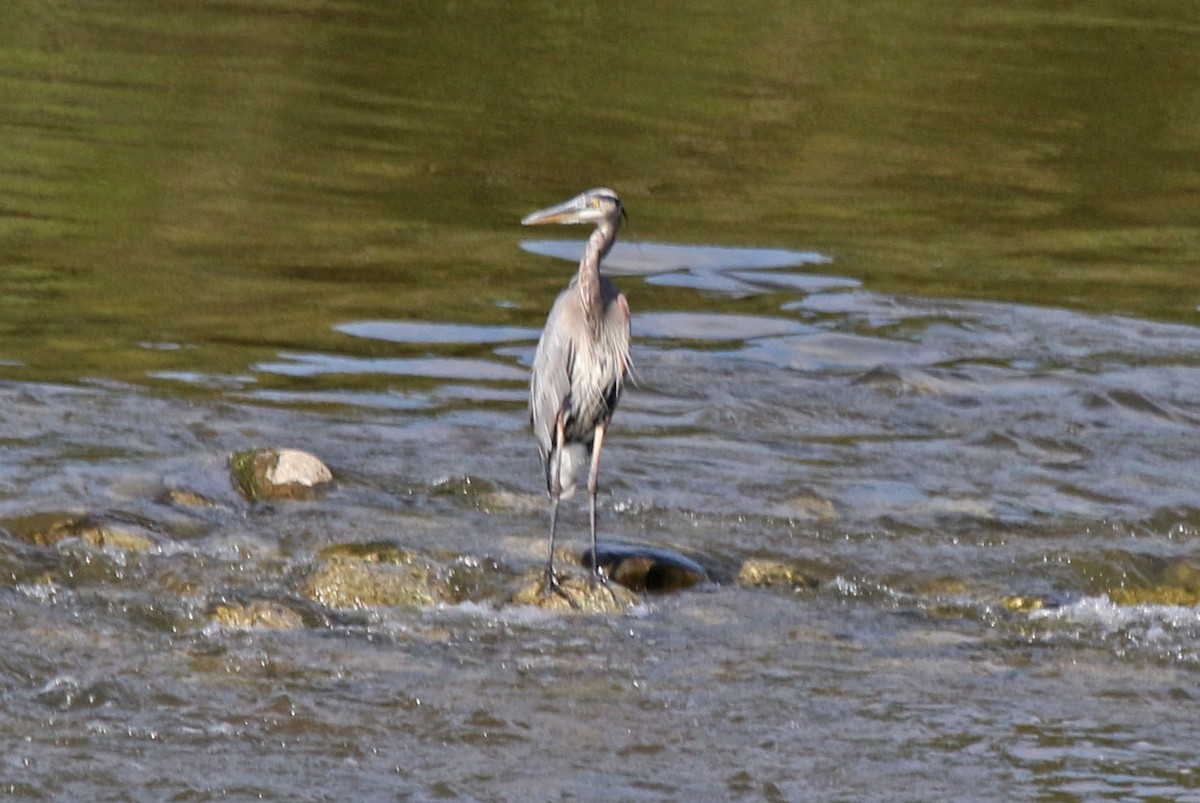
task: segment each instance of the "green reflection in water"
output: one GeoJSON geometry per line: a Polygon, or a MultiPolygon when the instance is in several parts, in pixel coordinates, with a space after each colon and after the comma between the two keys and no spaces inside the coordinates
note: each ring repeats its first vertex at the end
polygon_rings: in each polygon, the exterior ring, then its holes
{"type": "MultiPolygon", "coordinates": [[[[943,4],[616,3],[602,6],[340,2],[162,4],[143,2],[38,3],[20,0],[0,10],[5,39],[0,101],[6,110],[0,212],[0,359],[21,361],[6,377],[71,379],[91,375],[136,378],[156,369],[237,372],[283,348],[366,352],[331,329],[336,323],[364,319],[419,319],[536,326],[570,269],[519,251],[521,214],[602,182],[623,192],[634,221],[626,236],[648,240],[813,249],[836,258],[826,271],[863,279],[871,290],[984,297],[1195,321],[1200,285],[1194,266],[1200,240],[1194,214],[1200,177],[1200,31],[1185,6],[1104,4],[1086,14],[1032,3],[965,10],[943,4]]],[[[719,309],[748,313],[776,312],[780,298],[724,299],[624,280],[635,309],[719,309]]]]}

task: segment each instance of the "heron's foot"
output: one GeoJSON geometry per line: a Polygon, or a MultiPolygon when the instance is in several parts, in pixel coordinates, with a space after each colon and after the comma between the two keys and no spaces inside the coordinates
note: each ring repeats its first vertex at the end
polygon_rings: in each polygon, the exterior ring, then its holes
{"type": "Polygon", "coordinates": [[[620,605],[620,601],[612,586],[610,579],[599,566],[594,566],[588,576],[588,581],[589,591],[594,593],[598,587],[603,589],[608,595],[614,604],[620,605]]]}
{"type": "Polygon", "coordinates": [[[553,565],[548,563],[544,569],[543,586],[543,592],[546,596],[552,593],[562,593],[561,585],[557,574],[554,570],[553,565]]]}
{"type": "Polygon", "coordinates": [[[557,574],[554,570],[552,564],[547,564],[544,573],[542,588],[542,596],[547,597],[554,595],[560,597],[568,602],[572,608],[579,608],[578,602],[572,596],[562,585],[557,574]]]}

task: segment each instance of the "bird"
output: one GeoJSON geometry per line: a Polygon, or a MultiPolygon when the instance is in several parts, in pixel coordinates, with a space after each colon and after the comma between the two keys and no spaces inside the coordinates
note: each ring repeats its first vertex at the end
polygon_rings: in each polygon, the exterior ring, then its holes
{"type": "Polygon", "coordinates": [[[578,476],[585,465],[589,466],[587,489],[590,497],[591,581],[607,582],[597,560],[596,502],[599,462],[604,439],[630,370],[630,310],[626,298],[610,279],[600,273],[601,261],[612,248],[626,212],[616,193],[606,188],[593,188],[569,200],[529,214],[522,219],[522,225],[567,224],[594,224],[576,274],[556,299],[548,315],[535,352],[530,379],[530,419],[537,441],[551,503],[549,554],[545,567],[545,592],[560,589],[554,566],[554,549],[559,503],[573,494],[578,476]]]}

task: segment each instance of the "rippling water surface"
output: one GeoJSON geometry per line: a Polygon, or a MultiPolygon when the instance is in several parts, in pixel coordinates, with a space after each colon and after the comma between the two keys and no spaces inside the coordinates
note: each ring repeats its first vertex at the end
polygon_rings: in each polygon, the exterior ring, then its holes
{"type": "MultiPolygon", "coordinates": [[[[13,38],[0,79],[8,110],[0,159],[0,621],[0,789],[25,799],[512,800],[1200,799],[1194,709],[1200,694],[1200,328],[1196,326],[1197,22],[1169,3],[1068,14],[1031,5],[970,9],[705,4],[524,9],[302,3],[161,5],[15,3],[0,15],[13,38]],[[520,216],[597,183],[618,188],[633,220],[606,264],[634,307],[634,373],[604,449],[600,522],[605,542],[678,552],[710,579],[611,616],[551,613],[508,601],[544,558],[548,511],[525,407],[527,370],[545,313],[580,250],[574,239],[527,239],[520,216]],[[229,453],[261,445],[305,448],[330,464],[337,484],[310,502],[246,503],[229,479],[229,453]],[[428,572],[441,596],[389,605],[314,591],[330,565],[348,555],[398,574],[428,572]]],[[[587,513],[578,498],[565,505],[561,532],[573,551],[586,544],[587,513]]]]}

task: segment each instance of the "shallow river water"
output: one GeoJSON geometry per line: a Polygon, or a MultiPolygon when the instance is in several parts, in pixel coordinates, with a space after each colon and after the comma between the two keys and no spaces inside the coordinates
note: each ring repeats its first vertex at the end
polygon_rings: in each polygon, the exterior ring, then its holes
{"type": "MultiPolygon", "coordinates": [[[[352,3],[18,3],[7,8],[0,310],[0,791],[24,799],[131,800],[1200,800],[1195,714],[1200,696],[1200,344],[1194,205],[1200,191],[1200,23],[1165,3],[1071,15],[1028,3],[952,12],[934,4],[727,8],[721,3],[583,8],[352,3]],[[521,215],[600,183],[621,191],[633,220],[605,265],[634,307],[634,374],[605,445],[599,519],[605,543],[670,550],[702,567],[709,581],[609,615],[551,612],[509,602],[543,561],[549,515],[526,410],[527,372],[545,313],[580,252],[571,232],[520,230],[521,215]],[[280,445],[308,450],[330,465],[337,483],[312,501],[247,503],[229,477],[232,451],[280,445]],[[386,605],[314,592],[327,566],[344,556],[430,572],[443,592],[425,601],[386,605]]],[[[560,532],[573,553],[586,546],[587,515],[580,495],[565,504],[560,532]]]]}

